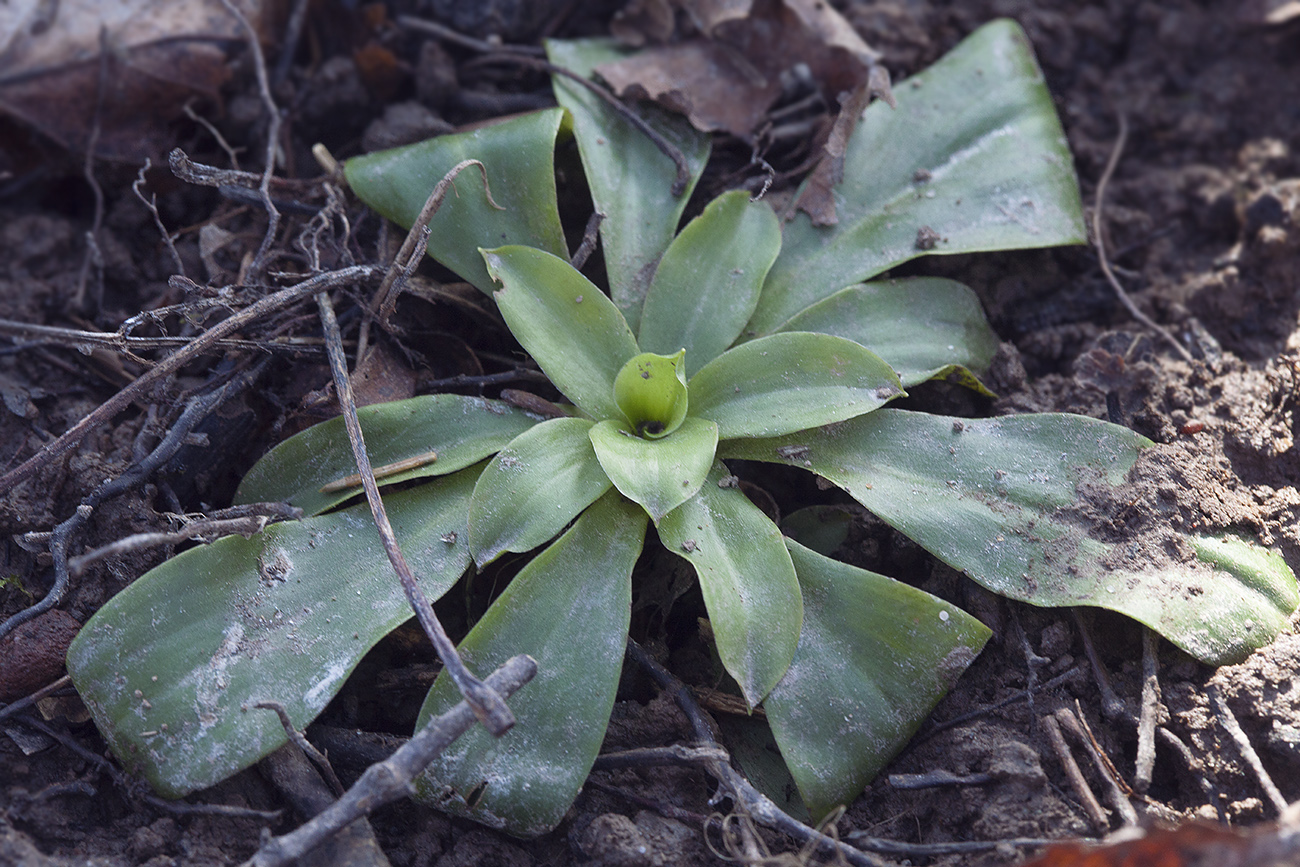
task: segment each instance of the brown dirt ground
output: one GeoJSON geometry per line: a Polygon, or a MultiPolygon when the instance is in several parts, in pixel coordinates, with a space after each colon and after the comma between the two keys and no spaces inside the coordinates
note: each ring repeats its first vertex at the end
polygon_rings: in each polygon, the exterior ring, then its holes
{"type": "MultiPolygon", "coordinates": [[[[1117,110],[1128,116],[1131,137],[1109,191],[1104,221],[1115,264],[1139,305],[1179,334],[1193,334],[1207,361],[1189,366],[1128,319],[1109,292],[1090,249],[924,259],[904,271],[952,276],[976,288],[1005,344],[992,380],[1002,397],[990,404],[941,386],[922,393],[917,404],[954,413],[1067,411],[1105,418],[1108,404],[1095,374],[1099,351],[1125,357],[1122,370],[1107,382],[1125,422],[1162,444],[1146,463],[1138,493],[1175,492],[1160,514],[1175,521],[1191,506],[1218,525],[1254,532],[1300,568],[1296,390],[1300,374],[1300,60],[1300,22],[1270,28],[1244,23],[1230,0],[889,2],[838,5],[900,78],[932,62],[978,25],[998,15],[1019,19],[1037,50],[1072,146],[1087,203],[1115,140],[1117,110]]],[[[1097,684],[1086,673],[993,712],[920,736],[839,820],[839,832],[925,843],[1092,834],[1039,720],[1077,706],[1124,778],[1132,775],[1136,736],[1129,723],[1104,716],[1097,684]],[[889,773],[990,773],[986,785],[908,790],[890,786],[889,773]]],[[[129,191],[135,167],[98,166],[107,202],[99,243],[103,275],[77,296],[93,201],[79,175],[79,158],[52,155],[0,186],[0,318],[113,331],[125,318],[178,300],[166,281],[172,268],[149,216],[129,191]]],[[[466,65],[473,55],[390,33],[381,40],[400,62],[386,73],[353,62],[347,9],[322,2],[298,67],[278,95],[290,109],[290,164],[311,175],[307,146],[320,139],[342,157],[416,131],[423,134],[545,101],[545,81],[511,75],[499,81],[466,65]],[[377,123],[387,105],[417,99],[435,112],[377,123]]],[[[0,732],[0,863],[40,865],[221,865],[238,863],[255,851],[262,825],[255,819],[166,814],[125,796],[84,757],[59,746],[24,754],[8,723],[0,732]]],[[[1217,722],[1205,685],[1217,684],[1288,801],[1300,800],[1300,639],[1290,633],[1242,664],[1212,672],[1165,644],[1158,653],[1169,728],[1189,745],[1194,763],[1159,744],[1149,814],[1171,820],[1195,817],[1245,826],[1275,817],[1256,779],[1217,722]]],[[[988,595],[878,522],[862,516],[842,556],[956,601],[994,628],[996,636],[932,717],[948,721],[1085,664],[1081,623],[1086,623],[1121,700],[1135,709],[1141,682],[1141,637],[1135,625],[1116,617],[1027,608],[988,595]]],[[[591,863],[617,865],[717,863],[694,828],[589,785],[560,829],[538,841],[518,842],[406,802],[380,810],[371,821],[390,862],[401,867],[591,863]]],[[[78,544],[91,547],[160,525],[159,513],[225,505],[240,474],[271,442],[315,420],[313,406],[328,404],[328,371],[317,357],[278,360],[259,385],[205,426],[207,450],[191,450],[153,480],[97,510],[78,544]]],[[[167,422],[135,407],[89,437],[73,456],[1,499],[0,616],[9,616],[49,589],[50,557],[21,534],[52,529],[105,478],[120,474],[167,422]]],[[[142,368],[107,353],[7,344],[0,354],[0,456],[12,465],[88,413],[142,368]]],[[[428,658],[401,632],[380,646],[325,716],[335,725],[400,732],[409,726],[429,678],[428,658]]],[[[169,185],[155,177],[164,222],[174,228],[216,222],[234,235],[223,248],[201,250],[198,230],[183,232],[177,246],[190,274],[229,284],[262,230],[252,209],[220,200],[210,191],[169,185]]],[[[411,300],[412,335],[387,363],[414,383],[482,370],[480,320],[458,310],[411,300]]],[[[690,730],[674,707],[629,673],[606,747],[663,744],[687,739],[690,730]]],[[[699,772],[660,768],[598,773],[595,781],[706,814],[711,783],[699,772]]],[[[156,552],[110,560],[76,580],[61,608],[79,622],[163,556],[156,552]]],[[[257,154],[262,120],[245,63],[213,118],[227,138],[257,154]]],[[[269,809],[286,806],[284,797],[254,769],[192,800],[269,809]]],[[[1018,850],[1007,846],[980,854],[911,859],[908,863],[988,865],[1016,863],[1018,850]]],[[[215,356],[150,398],[162,412],[221,363],[215,356]]],[[[223,160],[209,133],[180,122],[175,142],[207,163],[223,160]]],[[[51,723],[94,754],[104,749],[91,724],[57,716],[51,723]]],[[[561,35],[602,32],[609,10],[569,16],[561,35]]],[[[36,684],[58,670],[59,652],[21,665],[36,684]]],[[[699,644],[681,640],[673,650],[679,668],[703,657],[699,644]]],[[[50,622],[41,641],[57,647],[68,626],[50,622]]],[[[509,13],[516,3],[482,4],[509,13]]]]}

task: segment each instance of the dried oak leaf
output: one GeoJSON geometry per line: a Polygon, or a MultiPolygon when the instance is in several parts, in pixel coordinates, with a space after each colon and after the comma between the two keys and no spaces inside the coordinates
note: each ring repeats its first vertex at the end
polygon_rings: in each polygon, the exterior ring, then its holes
{"type": "MultiPolygon", "coordinates": [[[[131,161],[161,154],[168,144],[166,124],[180,113],[185,102],[197,96],[214,99],[229,74],[227,49],[243,46],[245,33],[220,0],[11,0],[0,5],[0,111],[34,128],[67,149],[83,149],[89,144],[97,115],[100,123],[95,153],[102,158],[131,161]]],[[[234,0],[259,34],[277,18],[283,0],[234,0]]]]}
{"type": "MultiPolygon", "coordinates": [[[[749,139],[782,93],[781,76],[802,64],[829,99],[840,99],[843,107],[823,146],[823,157],[798,205],[822,225],[836,222],[834,203],[828,189],[842,178],[844,146],[871,94],[892,102],[887,72],[878,63],[880,55],[866,44],[839,13],[822,0],[674,0],[697,34],[673,43],[652,47],[619,61],[598,66],[596,70],[622,97],[649,98],[685,115],[701,131],[724,131],[749,139]]],[[[635,0],[625,12],[616,31],[632,44],[665,40],[667,0],[635,0]]]]}

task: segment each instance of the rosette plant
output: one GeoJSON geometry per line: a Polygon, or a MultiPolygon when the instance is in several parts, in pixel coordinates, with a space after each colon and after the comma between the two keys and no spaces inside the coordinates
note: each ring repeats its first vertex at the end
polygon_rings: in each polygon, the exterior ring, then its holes
{"type": "MultiPolygon", "coordinates": [[[[430,254],[493,297],[507,327],[567,401],[547,418],[496,400],[438,394],[359,410],[371,459],[377,466],[436,451],[437,459],[384,478],[384,483],[424,481],[384,497],[399,540],[428,597],[441,597],[469,570],[512,552],[535,552],[459,645],[466,663],[482,674],[519,652],[536,657],[540,674],[509,702],[519,724],[500,740],[477,728],[458,740],[421,778],[419,798],[518,834],[537,834],[559,823],[598,754],[615,697],[643,549],[650,538],[691,565],[700,585],[719,659],[750,707],[762,704],[777,745],[813,817],[851,799],[906,741],[983,646],[989,630],[953,605],[893,579],[834,561],[796,521],[780,528],[741,492],[724,459],[739,458],[797,466],[827,479],[942,560],[993,591],[1038,605],[1099,605],[1137,618],[1205,662],[1234,660],[1274,638],[1298,603],[1294,578],[1279,557],[1232,536],[1179,535],[1196,562],[1138,563],[1090,530],[1079,501],[1118,488],[1150,442],[1124,428],[1070,414],[963,420],[883,406],[935,376],[977,387],[997,344],[970,289],[949,279],[866,280],[919,255],[1083,242],[1079,195],[1059,125],[1022,31],[1008,21],[980,29],[937,65],[897,88],[898,110],[871,106],[848,147],[835,227],[814,227],[802,216],[782,225],[766,203],[724,192],[677,233],[686,198],[670,193],[676,167],[641,134],[581,89],[556,81],[561,108],[347,163],[349,185],[373,208],[408,227],[442,173],[471,156],[484,164],[499,210],[466,178],[431,222],[430,254]],[[552,168],[554,138],[569,117],[597,209],[608,215],[602,231],[609,295],[568,263],[552,168]]],[[[338,419],[281,442],[247,474],[237,500],[288,500],[310,517],[182,553],[134,582],[88,622],[68,653],[71,676],[116,756],[165,795],[177,797],[231,775],[286,742],[278,719],[251,706],[274,698],[300,728],[320,713],[368,648],[411,615],[362,505],[339,508],[356,493],[331,484],[356,469],[338,419]]],[[[676,117],[647,110],[650,123],[682,150],[694,184],[708,156],[708,141],[676,117]]],[[[607,43],[551,43],[552,58],[582,72],[619,52],[607,43]]],[[[420,711],[422,722],[460,698],[441,675],[420,711]]]]}

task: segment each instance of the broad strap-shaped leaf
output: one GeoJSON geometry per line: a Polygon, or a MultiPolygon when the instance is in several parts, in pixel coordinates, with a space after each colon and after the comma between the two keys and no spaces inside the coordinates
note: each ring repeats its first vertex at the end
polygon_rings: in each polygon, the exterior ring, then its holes
{"type": "Polygon", "coordinates": [[[1090,605],[1117,611],[1142,622],[1202,661],[1216,665],[1240,660],[1275,637],[1300,603],[1294,576],[1279,556],[1236,541],[1205,539],[1165,526],[1163,539],[1114,538],[1113,515],[1089,518],[1090,506],[1113,495],[1150,441],[1127,429],[1081,416],[1050,414],[971,420],[885,409],[825,430],[805,431],[783,438],[720,443],[719,455],[801,465],[839,485],[870,510],[947,563],[996,593],[1040,606],[1090,605]],[[1181,547],[1198,555],[1175,562],[1173,551],[1181,547]]]}
{"type": "Polygon", "coordinates": [[[970,387],[988,393],[975,377],[987,371],[1000,343],[987,321],[977,296],[966,285],[944,278],[920,277],[858,284],[844,288],[793,317],[781,330],[828,333],[856,341],[876,353],[896,371],[905,389],[934,378],[953,378],[970,387]]]}
{"type": "Polygon", "coordinates": [[[834,189],[839,225],[818,228],[802,213],[785,225],[783,249],[771,271],[748,331],[754,334],[772,333],[803,309],[854,283],[860,282],[918,256],[1077,244],[1086,240],[1078,189],[1068,145],[1024,30],[1010,20],[998,20],[981,27],[936,64],[892,88],[898,102],[896,111],[878,100],[868,108],[847,145],[843,182],[834,189]]]}
{"type": "MultiPolygon", "coordinates": [[[[460,653],[473,671],[490,671],[515,654],[526,653],[538,660],[538,676],[512,697],[509,704],[519,723],[498,740],[476,725],[433,762],[417,782],[418,799],[516,835],[531,836],[547,832],[559,823],[583,784],[602,743],[619,680],[630,618],[632,569],[642,549],[647,518],[639,508],[612,491],[588,508],[571,528],[520,572],[460,645],[460,653]]],[[[418,726],[461,700],[446,674],[439,676],[420,711],[418,726]]]]}
{"type": "MultiPolygon", "coordinates": [[[[368,508],[363,504],[333,514],[273,525],[250,539],[232,536],[186,551],[143,575],[102,607],[77,635],[68,652],[68,671],[98,727],[124,768],[145,778],[163,797],[175,798],[212,785],[259,760],[286,742],[283,728],[274,712],[254,709],[256,701],[280,701],[299,730],[320,714],[368,649],[413,614],[381,546],[368,508]]],[[[384,499],[402,549],[426,594],[435,600],[457,581],[471,561],[465,538],[469,499],[480,468],[474,467],[384,499]]]]}
{"type": "Polygon", "coordinates": [[[493,458],[479,478],[469,510],[469,543],[476,562],[483,566],[504,552],[525,552],[545,543],[568,525],[570,521],[611,487],[611,483],[596,458],[588,433],[594,422],[585,419],[561,418],[546,421],[517,436],[493,458]]]}
{"type": "Polygon", "coordinates": [[[881,358],[854,341],[832,335],[803,332],[787,332],[763,338],[732,348],[701,369],[689,382],[690,415],[717,421],[720,439],[757,436],[772,436],[843,420],[876,410],[888,401],[905,393],[896,374],[881,358]]]}
{"type": "Polygon", "coordinates": [[[763,282],[781,247],[780,221],[765,202],[751,202],[746,191],[732,191],[717,197],[673,240],[657,266],[642,312],[638,341],[643,350],[667,355],[685,347],[689,376],[726,350],[741,334],[755,308],[763,282]]]}
{"type": "Polygon", "coordinates": [[[614,397],[614,381],[620,369],[640,351],[629,327],[610,299],[565,260],[534,248],[511,246],[481,252],[492,276],[502,284],[494,295],[508,327],[559,390],[592,419],[621,418],[614,397]]]}
{"type": "Polygon", "coordinates": [[[465,133],[441,136],[420,143],[354,158],[345,163],[346,180],[358,197],[384,216],[408,229],[414,223],[432,190],[448,171],[465,159],[477,159],[484,164],[492,199],[503,209],[494,208],[485,195],[482,174],[473,165],[460,172],[429,225],[428,254],[489,295],[494,288],[477,249],[508,244],[527,245],[567,257],[567,249],[557,207],[553,159],[555,138],[564,112],[558,108],[522,116],[465,133]]]}
{"type": "Polygon", "coordinates": [[[689,417],[671,435],[657,439],[644,439],[627,430],[627,425],[608,420],[596,424],[590,431],[590,439],[601,466],[608,477],[624,496],[641,505],[657,526],[666,514],[696,494],[704,483],[713,463],[718,440],[718,426],[710,421],[689,417]]]}
{"type": "MultiPolygon", "coordinates": [[[[493,454],[540,419],[504,402],[442,393],[357,408],[371,463],[376,468],[413,458],[427,462],[380,479],[382,485],[456,472],[493,454]]],[[[321,488],[358,472],[341,415],[316,425],[280,443],[258,461],[241,482],[234,499],[238,503],[286,501],[303,509],[306,515],[318,514],[361,493],[360,486],[324,492],[321,488]]]]}
{"type": "Polygon", "coordinates": [[[802,593],[804,608],[803,628],[793,663],[763,703],[769,724],[814,821],[818,821],[834,807],[850,803],[906,743],[983,647],[992,633],[987,627],[955,606],[897,580],[832,560],[787,539],[802,593]]]}
{"type": "Polygon", "coordinates": [[[751,706],[758,705],[786,672],[795,653],[802,622],[802,603],[794,568],[778,528],[737,487],[725,486],[730,473],[717,461],[698,494],[665,516],[657,528],[661,541],[670,551],[690,561],[697,574],[721,659],[751,706]]]}
{"type": "MultiPolygon", "coordinates": [[[[689,184],[679,197],[671,193],[678,172],[673,162],[648,138],[591,91],[566,77],[555,75],[552,82],[557,101],[572,114],[574,133],[596,210],[606,215],[600,233],[612,298],[634,330],[638,326],[643,302],[657,262],[675,235],[681,214],[709,157],[711,137],[694,129],[685,118],[645,101],[634,108],[647,123],[681,151],[689,167],[689,184]]],[[[625,57],[627,51],[606,38],[569,41],[547,40],[550,61],[588,77],[596,65],[625,57]]]]}

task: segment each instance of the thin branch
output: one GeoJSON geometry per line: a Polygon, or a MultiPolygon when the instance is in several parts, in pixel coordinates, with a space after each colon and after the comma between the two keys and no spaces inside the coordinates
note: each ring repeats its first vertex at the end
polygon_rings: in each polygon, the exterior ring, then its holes
{"type": "Polygon", "coordinates": [[[1236,719],[1217,685],[1209,682],[1204,689],[1213,703],[1220,724],[1229,735],[1259,782],[1263,791],[1279,814],[1284,814],[1287,809],[1287,802],[1265,768],[1245,733],[1236,719]]]}
{"type": "MultiPolygon", "coordinates": [[[[409,795],[415,778],[435,758],[474,723],[476,714],[463,700],[446,713],[432,720],[386,760],[371,766],[352,787],[333,805],[291,833],[265,841],[258,852],[241,867],[282,867],[319,845],[332,834],[383,805],[409,795]]],[[[485,687],[497,694],[510,696],[535,676],[538,665],[531,657],[521,655],[512,658],[486,679],[485,687]]]]}
{"type": "MultiPolygon", "coordinates": [[[[861,851],[802,823],[785,813],[773,802],[753,787],[728,761],[715,760],[704,763],[708,773],[716,778],[730,793],[738,810],[765,826],[795,838],[802,844],[812,844],[819,853],[841,857],[854,867],[887,867],[887,863],[873,855],[861,851]]],[[[689,688],[664,668],[633,640],[628,639],[627,653],[634,661],[645,669],[660,688],[672,696],[689,721],[699,745],[726,753],[718,742],[713,725],[691,695],[689,688]]]]}
{"type": "Polygon", "coordinates": [[[1155,760],[1155,736],[1160,698],[1157,655],[1159,636],[1148,627],[1143,627],[1143,676],[1133,788],[1144,795],[1152,783],[1155,760]]]}
{"type": "MultiPolygon", "coordinates": [[[[32,324],[0,319],[0,336],[26,341],[27,345],[54,345],[74,348],[81,352],[82,347],[101,348],[122,353],[147,366],[149,362],[136,356],[133,351],[186,346],[195,338],[185,337],[140,337],[124,335],[121,330],[112,333],[90,331],[32,324]]],[[[208,348],[227,349],[314,353],[321,353],[321,347],[308,340],[297,339],[293,342],[229,339],[219,341],[208,348]]]]}
{"type": "MultiPolygon", "coordinates": [[[[221,519],[203,519],[191,522],[180,530],[168,532],[151,532],[136,534],[120,539],[68,560],[68,569],[71,577],[78,577],[93,564],[107,558],[164,546],[181,544],[188,541],[197,541],[207,544],[225,536],[237,534],[248,538],[262,531],[272,522],[302,518],[302,510],[288,506],[273,513],[221,519]]],[[[273,508],[281,504],[264,504],[273,508]]]]}
{"type": "MultiPolygon", "coordinates": [[[[53,739],[85,761],[107,773],[117,787],[130,799],[134,797],[137,787],[132,779],[116,765],[103,756],[89,750],[66,733],[52,727],[30,716],[20,716],[16,721],[53,739]]],[[[280,810],[266,811],[224,804],[194,804],[182,801],[170,801],[147,793],[139,799],[164,813],[175,815],[216,815],[234,818],[252,818],[268,822],[278,821],[282,814],[280,810]]]]}
{"type": "Polygon", "coordinates": [[[251,280],[259,279],[264,267],[266,257],[278,231],[280,215],[270,195],[270,182],[274,173],[281,122],[281,116],[271,91],[265,60],[257,32],[232,0],[220,0],[228,12],[234,17],[245,32],[249,49],[253,58],[260,97],[268,114],[267,139],[262,177],[259,186],[263,205],[268,217],[268,225],[260,247],[248,270],[251,280]]]}
{"type": "Polygon", "coordinates": [[[595,210],[589,219],[584,229],[583,239],[579,246],[570,259],[570,265],[576,270],[581,270],[594,250],[599,238],[599,230],[601,225],[606,218],[606,214],[595,210]]]}
{"type": "Polygon", "coordinates": [[[386,328],[402,286],[421,261],[426,251],[429,234],[429,223],[440,207],[456,176],[471,165],[477,166],[481,174],[484,193],[489,204],[495,209],[505,210],[492,199],[485,165],[477,159],[466,159],[456,165],[446,173],[430,193],[397,254],[394,258],[370,304],[370,312],[378,316],[379,320],[386,328]]]}
{"type": "MultiPolygon", "coordinates": [[[[145,162],[138,172],[136,180],[132,184],[132,191],[149,211],[170,255],[177,274],[185,277],[185,271],[183,263],[175,246],[173,236],[166,230],[157,206],[157,195],[151,193],[147,199],[143,191],[143,186],[147,183],[146,176],[147,171],[152,167],[152,161],[146,157],[145,162]]],[[[190,110],[187,104],[186,109],[190,110]]]]}
{"type": "Polygon", "coordinates": [[[345,790],[325,755],[307,740],[303,733],[295,728],[283,704],[272,701],[260,701],[254,704],[254,708],[271,710],[276,714],[289,740],[307,757],[311,760],[337,797],[343,795],[345,790]]]}
{"type": "Polygon", "coordinates": [[[638,114],[609,90],[593,81],[567,68],[542,59],[514,53],[502,53],[481,58],[478,62],[516,64],[541,70],[568,78],[593,93],[652,142],[659,150],[673,162],[676,168],[676,176],[670,190],[674,197],[680,197],[685,191],[690,182],[691,170],[685,156],[680,149],[652,127],[638,114]]]}
{"type": "Polygon", "coordinates": [[[335,386],[355,460],[381,542],[400,581],[408,601],[452,680],[488,730],[495,736],[503,734],[514,725],[515,719],[502,698],[470,673],[460,658],[402,554],[384,507],[365,446],[343,352],[340,330],[328,294],[322,291],[316,297],[326,341],[326,347],[335,386]]]}
{"type": "Polygon", "coordinates": [[[77,507],[73,515],[58,525],[50,535],[49,546],[55,578],[50,590],[42,600],[15,614],[0,624],[0,638],[19,625],[53,608],[62,598],[71,580],[68,551],[73,536],[90,517],[99,505],[141,484],[175,455],[186,442],[194,427],[213,410],[231,396],[238,393],[251,382],[258,369],[249,371],[206,394],[192,398],[169,432],[147,457],[133,465],[122,475],[105,481],[77,507]]]}
{"type": "Polygon", "coordinates": [[[1106,166],[1098,183],[1092,221],[1099,263],[1104,274],[1119,300],[1132,317],[1164,338],[1188,364],[1195,362],[1193,356],[1169,331],[1142,312],[1131,299],[1113,272],[1107,257],[1102,225],[1106,188],[1117,166],[1127,139],[1128,127],[1125,115],[1121,111],[1118,115],[1119,132],[1106,166]]]}
{"type": "Polygon", "coordinates": [[[423,33],[448,42],[483,53],[496,53],[501,52],[514,53],[537,57],[545,57],[545,50],[537,46],[525,45],[495,44],[467,36],[435,22],[409,15],[399,15],[396,19],[397,25],[402,28],[423,33]]]}
{"type": "MultiPolygon", "coordinates": [[[[216,325],[155,365],[32,457],[0,478],[0,491],[8,491],[31,476],[39,469],[72,452],[86,435],[111,419],[159,383],[230,335],[260,318],[285,308],[330,287],[369,280],[379,275],[382,270],[375,266],[355,266],[318,275],[265,297],[247,308],[216,325]]],[[[184,278],[173,276],[170,281],[174,288],[194,285],[184,278]]]]}

